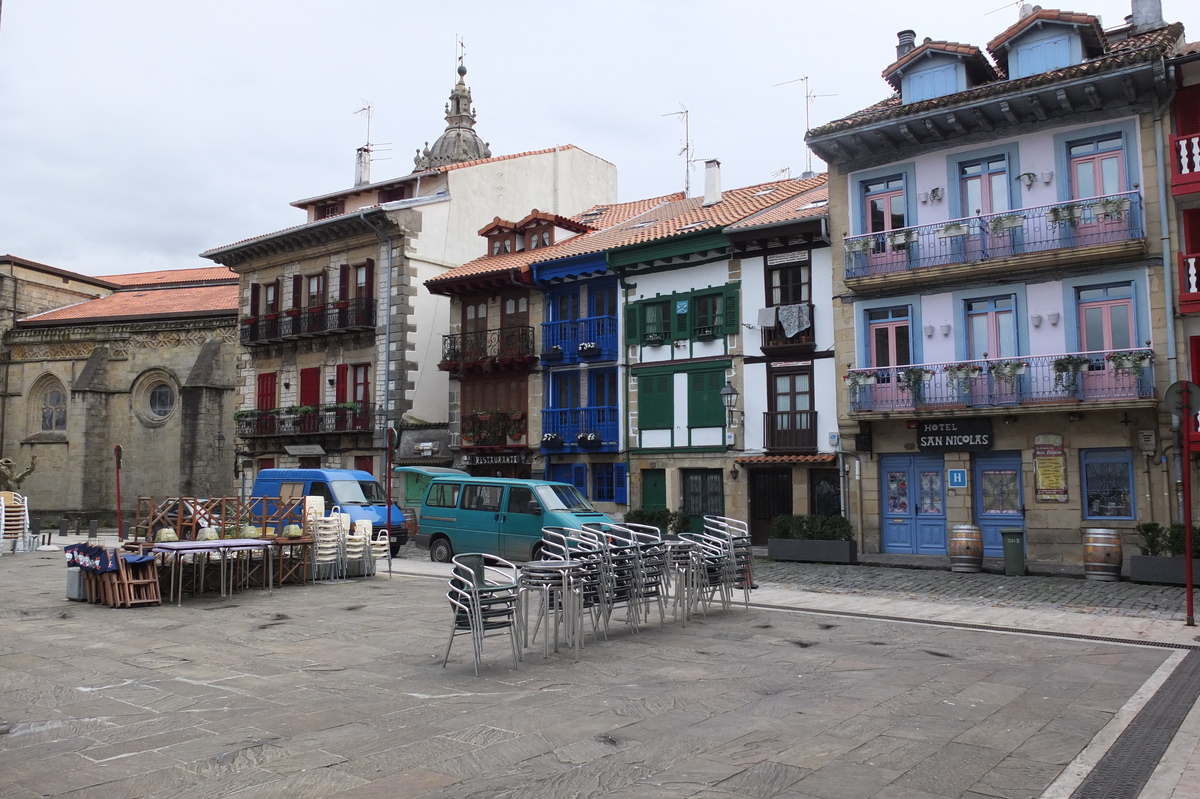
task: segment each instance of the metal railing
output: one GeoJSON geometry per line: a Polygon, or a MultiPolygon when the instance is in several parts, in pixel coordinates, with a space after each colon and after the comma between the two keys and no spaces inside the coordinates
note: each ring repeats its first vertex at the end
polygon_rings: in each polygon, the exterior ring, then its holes
{"type": "Polygon", "coordinates": [[[857,412],[1051,404],[1071,401],[1096,402],[1154,398],[1153,351],[1146,347],[1127,350],[1101,351],[912,365],[908,366],[851,370],[844,378],[848,386],[851,409],[857,412]]]}
{"type": "Polygon", "coordinates": [[[778,347],[814,345],[815,341],[815,308],[812,302],[797,304],[807,306],[809,323],[807,328],[800,330],[790,337],[786,335],[782,323],[777,323],[773,326],[768,327],[764,326],[761,331],[761,348],[766,349],[778,347]]]}
{"type": "Polygon", "coordinates": [[[764,429],[764,445],[769,450],[779,450],[817,452],[817,411],[805,410],[803,411],[787,411],[767,412],[763,413],[764,429]]]}
{"type": "Polygon", "coordinates": [[[376,300],[368,298],[358,298],[315,308],[292,309],[279,314],[268,314],[243,320],[241,327],[240,340],[243,345],[365,328],[373,328],[376,324],[376,300]]]}
{"type": "Polygon", "coordinates": [[[1084,247],[1138,240],[1144,237],[1140,194],[1136,191],[1076,200],[876,233],[845,237],[844,244],[847,279],[905,272],[933,267],[985,261],[1059,249],[1084,247]]]}
{"type": "Polygon", "coordinates": [[[498,447],[515,445],[526,436],[527,424],[525,412],[517,411],[480,411],[464,415],[461,424],[461,444],[467,447],[498,447]]]}
{"type": "Polygon", "coordinates": [[[501,362],[513,360],[530,359],[534,357],[533,326],[523,325],[464,333],[443,335],[441,368],[451,368],[478,363],[491,359],[501,362]]]}
{"type": "Polygon", "coordinates": [[[617,356],[617,317],[608,315],[542,323],[542,347],[541,356],[544,361],[553,362],[573,363],[582,360],[615,360],[617,356]]]}
{"type": "Polygon", "coordinates": [[[543,447],[553,448],[574,445],[583,448],[618,445],[620,422],[617,406],[595,407],[545,409],[542,413],[543,447]]]}
{"type": "Polygon", "coordinates": [[[300,436],[318,434],[369,432],[384,429],[386,425],[386,414],[383,409],[369,406],[364,408],[356,403],[347,403],[338,405],[302,406],[295,410],[281,408],[239,412],[235,418],[238,437],[245,438],[272,436],[300,436]]]}

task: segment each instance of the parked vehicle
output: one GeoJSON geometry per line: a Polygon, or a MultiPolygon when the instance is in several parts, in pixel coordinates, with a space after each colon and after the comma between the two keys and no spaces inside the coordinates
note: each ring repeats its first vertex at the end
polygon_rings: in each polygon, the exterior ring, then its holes
{"type": "MultiPolygon", "coordinates": [[[[302,496],[320,496],[324,498],[327,512],[336,505],[342,513],[350,514],[352,524],[362,521],[370,521],[374,531],[388,529],[391,552],[394,556],[408,539],[404,511],[393,503],[389,522],[386,492],[382,486],[370,473],[363,471],[335,469],[264,469],[258,473],[251,494],[251,503],[266,502],[268,514],[276,507],[270,503],[302,496]]],[[[261,507],[254,507],[255,513],[261,513],[261,507]]]]}
{"type": "Polygon", "coordinates": [[[468,476],[468,472],[450,467],[416,465],[396,466],[393,473],[403,478],[403,500],[399,502],[405,511],[407,529],[410,539],[415,539],[419,531],[420,507],[429,483],[433,478],[443,476],[468,476]]]}
{"type": "Polygon", "coordinates": [[[496,555],[512,561],[525,561],[539,558],[543,527],[579,528],[585,523],[613,524],[613,520],[593,507],[573,485],[551,481],[472,477],[468,475],[446,476],[431,479],[421,506],[421,530],[415,537],[416,546],[430,551],[430,560],[448,563],[455,553],[474,552],[496,555]]]}

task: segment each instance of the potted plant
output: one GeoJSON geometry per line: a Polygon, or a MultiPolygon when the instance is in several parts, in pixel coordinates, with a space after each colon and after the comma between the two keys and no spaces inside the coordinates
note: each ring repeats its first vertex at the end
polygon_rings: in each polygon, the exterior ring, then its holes
{"type": "Polygon", "coordinates": [[[1128,198],[1107,198],[1099,202],[1095,207],[1095,211],[1106,220],[1111,221],[1118,221],[1124,218],[1124,214],[1130,208],[1130,202],[1128,198]]]}
{"type": "Polygon", "coordinates": [[[1012,229],[1021,227],[1024,222],[1024,217],[1019,214],[1008,214],[994,217],[989,222],[989,228],[992,233],[997,234],[1002,234],[1012,229]]]}
{"type": "MultiPolygon", "coordinates": [[[[1184,524],[1176,522],[1165,528],[1157,522],[1138,523],[1136,529],[1140,535],[1139,547],[1142,554],[1129,557],[1129,579],[1133,582],[1158,583],[1181,585],[1186,583],[1185,539],[1186,530],[1184,524]]],[[[1200,528],[1193,527],[1193,573],[1200,573],[1200,561],[1197,556],[1200,545],[1200,528]]]]}
{"type": "Polygon", "coordinates": [[[768,557],[774,560],[853,564],[857,562],[857,549],[853,528],[848,520],[843,516],[787,515],[777,517],[771,521],[768,543],[768,557]]]}
{"type": "Polygon", "coordinates": [[[524,437],[526,430],[524,424],[516,424],[514,423],[508,428],[507,433],[508,437],[513,441],[518,441],[524,437]]]}
{"type": "Polygon", "coordinates": [[[554,361],[561,360],[563,356],[563,353],[561,345],[555,344],[546,349],[541,355],[542,359],[548,361],[554,361]]]}
{"type": "Polygon", "coordinates": [[[861,370],[848,373],[842,378],[853,391],[857,391],[860,386],[876,384],[878,376],[877,372],[873,370],[861,370]]]}
{"type": "Polygon", "coordinates": [[[898,250],[906,245],[917,242],[918,234],[916,230],[910,229],[904,229],[890,232],[887,236],[888,243],[892,248],[898,250]]]}
{"type": "Polygon", "coordinates": [[[581,358],[591,358],[599,356],[601,353],[601,349],[598,343],[594,342],[581,342],[578,346],[578,353],[581,358]]]}
{"type": "Polygon", "coordinates": [[[236,423],[244,420],[256,419],[260,417],[263,412],[259,410],[252,409],[250,410],[241,410],[233,412],[233,418],[236,423]]]}
{"type": "Polygon", "coordinates": [[[1054,374],[1054,385],[1055,389],[1071,394],[1075,394],[1079,387],[1079,374],[1081,370],[1090,364],[1090,359],[1081,355],[1066,355],[1055,359],[1052,363],[1052,370],[1054,374]]]}
{"type": "Polygon", "coordinates": [[[1079,219],[1082,214],[1083,210],[1082,206],[1076,203],[1068,203],[1051,207],[1047,212],[1047,219],[1052,223],[1061,225],[1065,224],[1069,225],[1073,228],[1077,226],[1079,219]]]}
{"type": "Polygon", "coordinates": [[[578,445],[583,446],[598,446],[601,442],[601,437],[599,433],[594,431],[588,431],[579,433],[576,440],[578,445]]]}
{"type": "Polygon", "coordinates": [[[994,363],[989,367],[992,374],[996,381],[1007,385],[1010,391],[1018,376],[1026,373],[1029,363],[1019,360],[1011,360],[1009,361],[999,361],[994,363]]]}
{"type": "Polygon", "coordinates": [[[542,440],[542,446],[549,448],[557,448],[562,446],[563,442],[561,436],[557,433],[544,433],[542,440]]]}
{"type": "Polygon", "coordinates": [[[954,221],[945,225],[938,230],[937,235],[940,238],[947,238],[965,235],[969,232],[969,224],[965,221],[954,221]]]}
{"type": "Polygon", "coordinates": [[[654,347],[661,346],[664,342],[664,338],[662,334],[657,332],[655,333],[647,333],[644,338],[644,345],[654,347]]]}
{"type": "Polygon", "coordinates": [[[1144,372],[1145,366],[1152,354],[1146,351],[1112,351],[1105,356],[1106,360],[1113,368],[1117,374],[1131,375],[1140,379],[1144,372]]]}
{"type": "Polygon", "coordinates": [[[914,403],[922,402],[925,381],[933,374],[928,370],[919,366],[911,366],[900,370],[897,375],[897,381],[901,387],[909,392],[914,403]]]}
{"type": "Polygon", "coordinates": [[[982,374],[982,366],[976,363],[964,362],[949,365],[945,367],[948,380],[954,383],[960,393],[969,393],[974,379],[982,374]]]}
{"type": "Polygon", "coordinates": [[[850,253],[866,252],[872,249],[873,237],[869,235],[845,240],[845,249],[850,253]]]}

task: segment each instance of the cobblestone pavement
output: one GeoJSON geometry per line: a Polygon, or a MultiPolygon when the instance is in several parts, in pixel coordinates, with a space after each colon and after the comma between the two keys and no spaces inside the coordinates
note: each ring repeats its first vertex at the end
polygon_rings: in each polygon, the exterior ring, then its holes
{"type": "MultiPolygon", "coordinates": [[[[989,573],[956,573],[945,570],[920,569],[865,565],[848,566],[772,561],[756,552],[754,572],[756,582],[820,593],[866,595],[980,606],[1026,608],[1153,619],[1183,621],[1186,617],[1186,597],[1184,587],[1117,582],[1092,581],[1074,577],[1027,576],[1013,577],[989,573]]],[[[401,549],[400,558],[428,560],[428,553],[410,544],[401,549]]]]}

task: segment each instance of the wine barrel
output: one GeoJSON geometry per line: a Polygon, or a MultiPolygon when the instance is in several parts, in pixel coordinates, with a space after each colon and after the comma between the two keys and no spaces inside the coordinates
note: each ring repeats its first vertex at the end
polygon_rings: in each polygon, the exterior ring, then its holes
{"type": "Polygon", "coordinates": [[[1119,533],[1116,529],[1092,528],[1083,530],[1085,579],[1101,581],[1119,581],[1122,564],[1122,545],[1119,533]]]}
{"type": "Polygon", "coordinates": [[[968,524],[951,525],[950,535],[948,541],[948,553],[950,557],[952,572],[971,573],[982,571],[982,535],[979,527],[968,524]]]}

